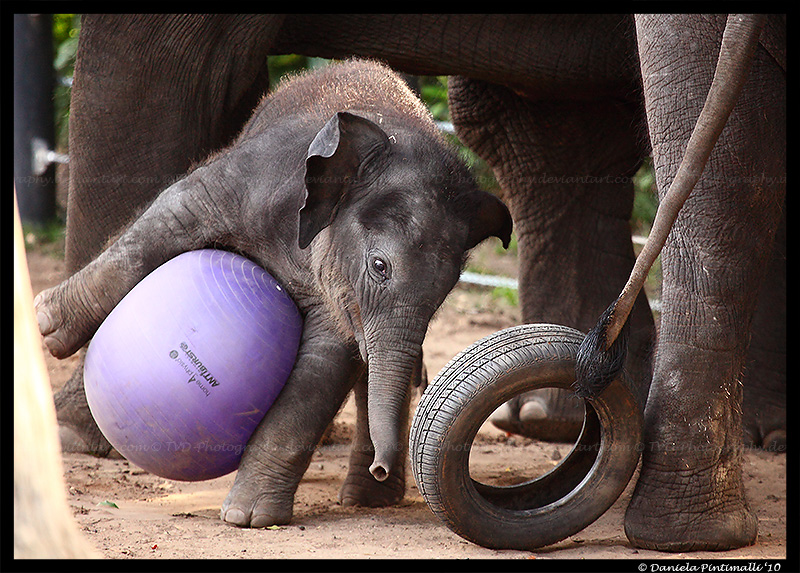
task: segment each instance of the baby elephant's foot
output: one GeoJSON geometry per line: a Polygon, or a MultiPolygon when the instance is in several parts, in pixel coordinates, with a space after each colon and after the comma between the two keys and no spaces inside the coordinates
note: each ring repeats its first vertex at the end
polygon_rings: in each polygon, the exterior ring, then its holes
{"type": "MultiPolygon", "coordinates": [[[[377,481],[369,471],[369,465],[353,464],[352,456],[349,471],[339,494],[339,501],[344,506],[384,507],[398,504],[403,499],[405,492],[405,472],[402,466],[392,471],[385,481],[377,481]]],[[[371,459],[366,462],[371,463],[371,459]]]]}
{"type": "Polygon", "coordinates": [[[64,358],[74,353],[87,341],[91,334],[91,325],[81,326],[76,318],[74,309],[81,307],[80,303],[73,303],[66,295],[65,283],[44,291],[37,295],[34,300],[34,305],[40,331],[44,338],[45,345],[52,355],[58,358],[64,358]]]}
{"type": "Polygon", "coordinates": [[[223,521],[241,527],[262,528],[271,526],[288,524],[292,517],[293,512],[294,490],[290,493],[281,493],[271,480],[267,480],[264,476],[259,476],[240,467],[233,486],[222,505],[220,516],[223,521]]]}

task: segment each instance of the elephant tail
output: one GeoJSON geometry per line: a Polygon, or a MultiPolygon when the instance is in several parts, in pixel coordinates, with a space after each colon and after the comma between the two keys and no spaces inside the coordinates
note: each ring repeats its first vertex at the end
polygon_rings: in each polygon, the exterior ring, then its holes
{"type": "Polygon", "coordinates": [[[620,375],[626,360],[628,345],[629,321],[625,320],[623,327],[618,336],[609,342],[608,337],[609,326],[613,321],[619,298],[603,312],[597,324],[589,332],[580,346],[576,358],[576,382],[572,385],[576,395],[585,399],[591,399],[598,395],[609,384],[620,375]]]}

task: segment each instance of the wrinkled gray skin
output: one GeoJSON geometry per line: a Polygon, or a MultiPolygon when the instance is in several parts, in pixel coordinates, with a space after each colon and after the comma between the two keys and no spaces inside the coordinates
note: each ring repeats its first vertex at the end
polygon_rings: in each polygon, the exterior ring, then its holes
{"type": "Polygon", "coordinates": [[[287,523],[292,515],[293,495],[319,440],[353,386],[361,412],[349,472],[340,497],[347,504],[383,505],[399,501],[404,493],[409,387],[421,363],[421,347],[430,319],[457,281],[467,250],[490,235],[501,237],[507,247],[511,231],[511,215],[497,198],[478,190],[466,169],[443,141],[427,111],[397,75],[376,64],[353,61],[290,81],[263,102],[232,146],[216,154],[160,194],[151,206],[100,256],[68,280],[37,297],[37,312],[46,345],[55,356],[64,357],[79,349],[123,296],[153,269],[181,252],[213,245],[244,253],[269,271],[287,289],[303,313],[304,329],[297,360],[286,386],[249,441],[234,484],[222,508],[222,519],[238,525],[258,527],[287,523]]]}
{"type": "MultiPolygon", "coordinates": [[[[536,15],[322,15],[86,16],[83,21],[71,105],[70,182],[65,260],[71,273],[85,266],[138,210],[197,161],[232,141],[269,83],[265,61],[269,54],[296,53],[323,57],[374,56],[407,73],[452,75],[450,95],[451,114],[460,138],[488,161],[496,173],[515,223],[519,246],[522,317],[526,323],[551,322],[588,331],[624,286],[634,261],[628,224],[633,200],[631,177],[652,148],[659,194],[669,186],[711,81],[726,16],[536,15]]],[[[754,542],[755,520],[745,501],[738,447],[743,434],[747,443],[771,447],[785,440],[786,325],[785,226],[781,213],[785,191],[785,19],[769,16],[746,88],[663,252],[663,306],[658,344],[654,343],[654,324],[643,296],[633,311],[627,368],[646,398],[653,368],[646,418],[644,467],[625,522],[635,545],[672,550],[726,549],[754,542]]],[[[79,371],[56,398],[60,423],[78,433],[88,449],[109,451],[88,415],[79,371]]],[[[562,439],[575,424],[567,395],[534,405],[547,416],[539,435],[562,439]]]]}

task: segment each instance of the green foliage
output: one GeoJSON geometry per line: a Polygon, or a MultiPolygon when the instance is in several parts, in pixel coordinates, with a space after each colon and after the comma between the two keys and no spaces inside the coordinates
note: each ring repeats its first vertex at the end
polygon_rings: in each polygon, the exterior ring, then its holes
{"type": "Polygon", "coordinates": [[[22,223],[23,235],[26,247],[29,250],[35,248],[39,252],[51,257],[63,260],[64,252],[65,227],[62,221],[55,219],[47,223],[42,224],[22,223]]]}
{"type": "Polygon", "coordinates": [[[54,67],[58,70],[68,67],[71,71],[75,55],[80,28],[80,14],[53,14],[53,28],[52,32],[55,52],[55,58],[54,67]]]}
{"type": "Polygon", "coordinates": [[[506,287],[495,287],[492,291],[492,299],[496,301],[501,300],[513,307],[519,307],[519,294],[517,289],[506,287]]]}
{"type": "Polygon", "coordinates": [[[450,121],[449,110],[447,100],[447,76],[418,76],[417,81],[419,88],[420,97],[426,105],[436,121],[450,121]]]}
{"type": "Polygon", "coordinates": [[[23,234],[26,238],[27,244],[50,244],[64,239],[64,226],[58,221],[52,221],[45,224],[23,223],[23,234]]]}
{"type": "Polygon", "coordinates": [[[69,107],[70,101],[70,88],[61,82],[62,78],[73,78],[75,58],[77,50],[80,25],[80,14],[53,14],[53,30],[52,30],[54,54],[53,64],[56,81],[54,92],[54,101],[56,136],[56,147],[63,149],[67,147],[68,141],[69,107]]]}
{"type": "Polygon", "coordinates": [[[652,161],[649,157],[643,164],[633,178],[635,192],[633,209],[631,219],[631,223],[632,229],[635,234],[648,235],[658,206],[658,201],[656,193],[655,179],[652,161]]]}
{"type": "Polygon", "coordinates": [[[269,72],[270,84],[270,90],[274,90],[285,76],[296,74],[307,69],[317,69],[326,66],[331,61],[322,58],[310,57],[293,54],[273,56],[268,57],[267,62],[269,72]]]}
{"type": "MultiPolygon", "coordinates": [[[[631,227],[634,234],[645,236],[649,234],[658,206],[654,171],[651,158],[647,158],[633,179],[635,192],[633,209],[631,219],[631,227]]],[[[648,298],[652,300],[661,298],[661,285],[662,279],[660,255],[650,270],[644,288],[648,298]]],[[[635,245],[635,251],[637,255],[641,249],[640,245],[635,245]]],[[[659,312],[653,311],[655,317],[659,312]]]]}

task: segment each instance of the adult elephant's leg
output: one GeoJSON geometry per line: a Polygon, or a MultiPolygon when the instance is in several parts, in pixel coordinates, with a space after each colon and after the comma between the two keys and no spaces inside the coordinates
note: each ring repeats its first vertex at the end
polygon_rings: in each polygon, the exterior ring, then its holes
{"type": "MultiPolygon", "coordinates": [[[[746,502],[742,479],[742,380],[758,286],[765,271],[783,203],[785,166],[785,75],[764,51],[757,52],[750,78],[710,158],[702,176],[678,218],[662,254],[663,285],[661,322],[651,390],[645,413],[645,445],[641,472],[626,517],[626,534],[637,546],[674,551],[734,548],[752,543],[756,537],[756,519],[746,502]]],[[[726,18],[662,17],[636,19],[647,115],[658,187],[662,195],[672,181],[710,85],[726,18]]]]}
{"type": "MultiPolygon", "coordinates": [[[[100,253],[110,237],[115,235],[162,190],[179,178],[193,163],[229,142],[240,129],[268,85],[266,53],[280,23],[280,18],[260,16],[202,15],[94,15],[83,17],[72,95],[70,126],[70,173],[65,255],[67,270],[72,275],[100,253]]],[[[101,454],[109,453],[110,447],[91,418],[83,392],[82,363],[55,398],[64,446],[101,454]]]]}
{"type": "Polygon", "coordinates": [[[786,371],[787,364],[786,347],[786,216],[784,212],[776,238],[772,256],[760,290],[753,320],[751,339],[744,376],[743,418],[745,445],[763,447],[766,451],[786,452],[786,371]]]}
{"type": "MultiPolygon", "coordinates": [[[[523,320],[527,323],[555,323],[588,331],[625,284],[634,261],[629,222],[633,198],[632,175],[637,171],[644,151],[635,132],[637,114],[632,106],[618,101],[576,102],[533,101],[519,96],[509,89],[463,78],[450,79],[450,109],[459,137],[489,163],[496,174],[513,217],[519,245],[520,283],[523,320]]],[[[513,431],[515,409],[522,419],[519,431],[536,438],[565,441],[576,438],[583,422],[583,405],[566,391],[543,389],[505,405],[513,431]]],[[[645,297],[641,294],[633,315],[628,370],[635,378],[643,406],[650,381],[649,355],[654,323],[645,297]]]]}
{"type": "Polygon", "coordinates": [[[74,273],[99,254],[109,237],[117,233],[139,209],[186,172],[191,164],[233,140],[268,87],[266,56],[281,19],[257,16],[211,15],[127,15],[88,15],[83,18],[76,64],[70,114],[70,172],[66,254],[67,271],[74,273]]]}

